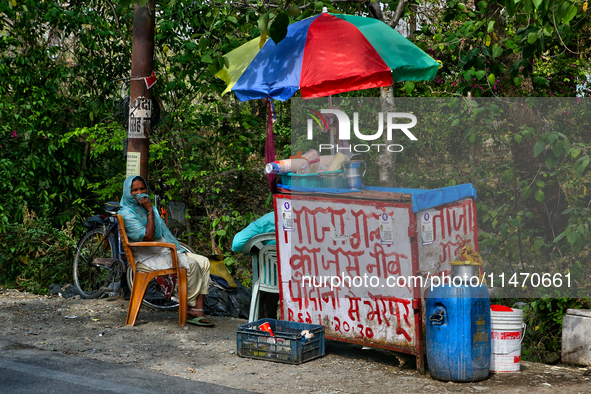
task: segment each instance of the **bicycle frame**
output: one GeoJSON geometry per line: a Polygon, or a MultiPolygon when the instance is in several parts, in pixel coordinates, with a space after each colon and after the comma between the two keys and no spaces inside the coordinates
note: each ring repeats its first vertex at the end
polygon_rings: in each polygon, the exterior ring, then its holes
{"type": "MultiPolygon", "coordinates": [[[[126,272],[127,268],[127,261],[125,257],[125,253],[122,249],[118,228],[118,222],[115,218],[114,213],[109,212],[108,220],[110,226],[103,237],[94,250],[92,250],[91,256],[95,256],[97,251],[106,243],[111,233],[115,234],[117,242],[117,249],[112,259],[105,259],[104,263],[111,263],[109,264],[102,264],[95,262],[94,258],[90,259],[87,264],[101,268],[111,270],[114,262],[119,260],[124,262],[123,267],[123,272],[126,272]]],[[[108,227],[104,224],[104,228],[108,227]]]]}

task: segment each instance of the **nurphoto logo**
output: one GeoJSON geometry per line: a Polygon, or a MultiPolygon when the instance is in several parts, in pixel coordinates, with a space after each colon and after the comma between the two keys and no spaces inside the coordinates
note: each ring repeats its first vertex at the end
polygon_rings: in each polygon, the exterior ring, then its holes
{"type": "MultiPolygon", "coordinates": [[[[321,109],[320,113],[309,108],[305,108],[314,113],[312,114],[313,119],[307,119],[307,140],[313,140],[313,130],[314,120],[322,128],[327,128],[327,124],[326,120],[322,114],[327,114],[334,115],[338,124],[338,139],[342,141],[349,141],[351,138],[351,121],[349,116],[343,111],[334,108],[328,109],[321,109]]],[[[393,142],[393,134],[395,130],[400,130],[411,140],[416,141],[417,139],[409,130],[417,124],[417,119],[415,115],[403,112],[388,112],[386,115],[386,139],[393,142]],[[399,119],[406,119],[411,121],[399,123],[399,119]]],[[[319,152],[336,150],[336,152],[363,153],[374,149],[378,152],[386,150],[390,152],[402,152],[403,146],[399,144],[374,143],[370,144],[365,144],[360,144],[341,146],[337,144],[319,144],[319,152]]],[[[362,141],[375,141],[381,139],[384,129],[384,112],[377,113],[378,121],[377,119],[378,129],[374,134],[365,134],[360,131],[359,122],[359,112],[353,112],[353,131],[355,136],[362,141]]]]}

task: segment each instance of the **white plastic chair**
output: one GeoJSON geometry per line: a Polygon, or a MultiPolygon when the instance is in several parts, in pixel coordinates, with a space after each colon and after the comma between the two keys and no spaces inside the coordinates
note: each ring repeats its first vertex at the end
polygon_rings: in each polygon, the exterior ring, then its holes
{"type": "Polygon", "coordinates": [[[260,303],[261,291],[272,293],[279,293],[279,286],[276,245],[264,245],[264,241],[275,240],[275,232],[253,236],[243,247],[242,252],[245,255],[250,255],[252,259],[252,270],[253,274],[252,285],[252,294],[249,318],[249,322],[258,320],[260,303]]]}

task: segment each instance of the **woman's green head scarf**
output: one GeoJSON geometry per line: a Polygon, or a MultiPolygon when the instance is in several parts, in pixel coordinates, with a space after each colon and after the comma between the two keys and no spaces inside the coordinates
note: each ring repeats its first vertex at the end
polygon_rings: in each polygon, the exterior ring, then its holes
{"type": "MultiPolygon", "coordinates": [[[[150,197],[146,194],[131,195],[131,191],[133,180],[141,180],[147,188],[147,182],[140,176],[130,176],[124,182],[121,203],[122,208],[118,213],[123,217],[125,224],[125,229],[129,239],[133,242],[141,242],[145,235],[147,220],[147,215],[145,209],[139,203],[136,197],[141,200],[144,197],[150,197]]],[[[154,240],[164,237],[167,242],[176,244],[178,251],[184,251],[176,239],[169,230],[154,206],[153,208],[155,220],[155,231],[154,240]]]]}

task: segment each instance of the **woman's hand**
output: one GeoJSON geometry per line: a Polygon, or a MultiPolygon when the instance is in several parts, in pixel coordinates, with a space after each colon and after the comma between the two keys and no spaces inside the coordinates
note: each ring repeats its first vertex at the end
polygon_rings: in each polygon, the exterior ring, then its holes
{"type": "Polygon", "coordinates": [[[138,201],[139,205],[143,207],[146,211],[147,212],[153,211],[151,203],[149,198],[144,196],[141,200],[136,196],[134,194],[134,198],[138,201]]]}

